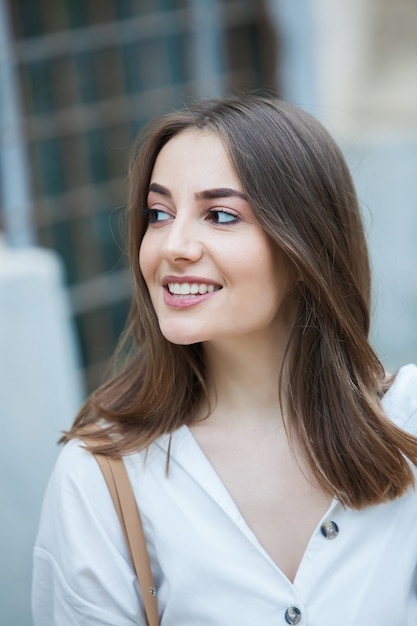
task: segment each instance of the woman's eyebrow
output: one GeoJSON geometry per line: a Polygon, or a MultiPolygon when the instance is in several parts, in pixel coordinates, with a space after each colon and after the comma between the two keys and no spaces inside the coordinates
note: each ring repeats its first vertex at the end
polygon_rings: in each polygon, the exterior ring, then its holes
{"type": "MultiPolygon", "coordinates": [[[[196,200],[208,200],[220,198],[232,197],[236,197],[247,201],[247,198],[245,194],[237,190],[231,188],[224,187],[220,188],[216,188],[194,193],[196,200]]],[[[165,187],[158,183],[154,182],[149,185],[148,193],[153,192],[157,193],[166,197],[171,198],[172,196],[171,192],[165,187]]]]}
{"type": "Polygon", "coordinates": [[[246,201],[248,200],[245,194],[237,190],[230,188],[215,188],[195,193],[195,197],[197,200],[214,199],[228,197],[237,197],[246,201]]]}
{"type": "Polygon", "coordinates": [[[151,183],[148,189],[148,193],[153,192],[157,193],[164,196],[171,198],[172,197],[170,191],[165,187],[157,183],[151,183]]]}

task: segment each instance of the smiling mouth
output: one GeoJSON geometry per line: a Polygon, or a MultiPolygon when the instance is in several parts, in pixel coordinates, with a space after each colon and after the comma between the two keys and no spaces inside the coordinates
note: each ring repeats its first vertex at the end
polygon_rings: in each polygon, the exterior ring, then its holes
{"type": "Polygon", "coordinates": [[[167,288],[170,294],[176,296],[180,296],[191,297],[213,292],[221,289],[221,287],[213,284],[197,283],[168,283],[167,288]]]}

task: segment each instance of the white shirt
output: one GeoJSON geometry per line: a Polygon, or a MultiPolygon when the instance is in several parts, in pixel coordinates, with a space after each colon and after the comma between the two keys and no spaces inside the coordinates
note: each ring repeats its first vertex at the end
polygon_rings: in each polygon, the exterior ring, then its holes
{"type": "MultiPolygon", "coordinates": [[[[335,499],[310,539],[293,584],[287,579],[261,546],[241,515],[234,502],[187,427],[182,427],[173,435],[169,476],[166,472],[167,435],[151,444],[146,460],[143,451],[124,458],[142,517],[156,583],[161,626],[286,626],[286,610],[295,606],[301,615],[300,626],[417,626],[417,493],[412,488],[401,498],[389,503],[357,511],[343,508],[335,499]],[[331,540],[323,535],[321,528],[324,521],[333,532],[331,540]]],[[[35,626],[118,626],[145,625],[139,591],[112,502],[97,462],[77,441],[71,441],[61,452],[46,493],[34,555],[33,610],[35,626]]],[[[401,369],[394,384],[384,398],[384,407],[391,420],[417,436],[417,367],[410,365],[401,369]]]]}

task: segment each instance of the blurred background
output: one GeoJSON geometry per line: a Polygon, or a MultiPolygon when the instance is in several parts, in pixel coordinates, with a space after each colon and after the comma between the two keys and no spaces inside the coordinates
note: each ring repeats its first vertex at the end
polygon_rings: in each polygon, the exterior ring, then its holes
{"type": "Polygon", "coordinates": [[[0,457],[2,516],[0,547],[0,624],[31,625],[29,600],[32,550],[43,492],[58,451],[56,444],[60,431],[69,426],[84,396],[104,380],[112,352],[125,322],[129,306],[130,284],[124,249],[124,215],[127,156],[132,139],[148,119],[199,98],[251,91],[278,95],[315,114],[332,132],[347,157],[358,189],[367,230],[374,273],[373,343],[387,368],[393,370],[405,362],[417,361],[417,6],[412,0],[63,0],[0,0],[0,415],[4,440],[0,457]]]}

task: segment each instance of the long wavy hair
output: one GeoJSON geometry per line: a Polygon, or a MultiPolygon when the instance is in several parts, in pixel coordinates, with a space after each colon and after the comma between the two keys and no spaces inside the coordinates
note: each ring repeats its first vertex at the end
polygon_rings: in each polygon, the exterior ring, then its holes
{"type": "Polygon", "coordinates": [[[87,427],[104,454],[124,454],[145,448],[160,435],[174,432],[179,426],[193,422],[195,406],[207,392],[207,380],[201,344],[182,346],[172,344],[163,337],[139,266],[139,249],[147,224],[144,212],[151,175],[158,153],[171,138],[185,130],[192,128],[214,133],[222,140],[258,222],[274,243],[284,252],[296,278],[298,306],[285,357],[285,373],[277,383],[286,403],[287,422],[302,444],[310,465],[322,488],[346,505],[357,508],[397,498],[414,482],[409,461],[417,465],[417,440],[394,425],[384,414],[380,401],[390,383],[368,340],[370,321],[370,271],[366,242],[355,189],[343,155],[325,128],[310,115],[282,101],[254,96],[200,102],[164,116],[147,126],[134,146],[129,171],[129,255],[133,281],[133,297],[129,321],[118,352],[124,355],[125,363],[113,377],[88,398],[63,440],[82,436],[87,427]],[[117,434],[112,444],[106,443],[103,438],[106,433],[117,434]]]}

